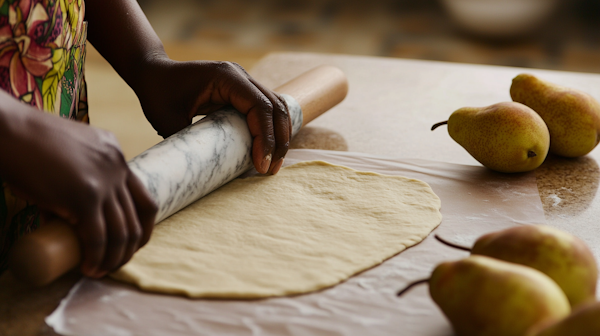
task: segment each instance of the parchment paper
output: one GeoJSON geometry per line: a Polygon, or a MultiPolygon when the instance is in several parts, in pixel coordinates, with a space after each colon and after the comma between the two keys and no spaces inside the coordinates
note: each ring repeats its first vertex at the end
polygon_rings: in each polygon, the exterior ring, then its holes
{"type": "MultiPolygon", "coordinates": [[[[355,276],[343,283],[322,291],[298,296],[249,301],[225,300],[194,300],[181,297],[144,293],[132,287],[109,280],[81,280],[46,321],[56,332],[66,335],[308,335],[380,335],[447,336],[453,334],[449,324],[430,298],[426,284],[416,287],[401,298],[395,297],[397,291],[414,280],[426,278],[440,261],[459,259],[469,254],[439,243],[431,234],[421,243],[393,257],[376,267],[355,276]]],[[[288,153],[285,165],[307,160],[322,160],[360,170],[416,178],[426,181],[442,200],[443,223],[433,232],[446,239],[470,247],[475,239],[485,233],[517,225],[546,223],[533,173],[508,175],[491,172],[485,168],[422,160],[391,159],[355,153],[309,150],[293,150],[288,153]]]]}

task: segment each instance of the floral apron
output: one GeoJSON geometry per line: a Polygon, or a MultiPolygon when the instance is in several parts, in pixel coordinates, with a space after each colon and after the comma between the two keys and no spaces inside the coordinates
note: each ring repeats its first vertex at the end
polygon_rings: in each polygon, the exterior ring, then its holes
{"type": "MultiPolygon", "coordinates": [[[[87,34],[87,24],[84,20],[85,8],[83,0],[0,0],[0,88],[6,91],[23,102],[46,112],[65,118],[88,122],[86,87],[84,75],[85,46],[87,34]]],[[[10,249],[16,240],[23,235],[36,229],[40,225],[39,212],[36,206],[14,196],[4,182],[0,178],[0,275],[7,267],[7,257],[10,249]]]]}

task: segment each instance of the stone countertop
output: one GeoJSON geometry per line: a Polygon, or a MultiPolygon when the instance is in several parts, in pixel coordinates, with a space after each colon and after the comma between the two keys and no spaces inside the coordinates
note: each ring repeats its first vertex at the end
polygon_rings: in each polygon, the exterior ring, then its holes
{"type": "MultiPolygon", "coordinates": [[[[428,159],[463,164],[480,165],[464,149],[450,138],[445,126],[430,132],[431,125],[447,119],[452,112],[459,108],[467,106],[484,106],[511,100],[509,92],[512,78],[523,72],[532,73],[543,79],[562,85],[579,89],[590,94],[600,101],[600,75],[592,74],[506,67],[340,55],[329,55],[305,53],[272,53],[257,63],[251,72],[254,77],[269,87],[275,87],[304,71],[321,64],[328,64],[340,67],[348,76],[350,89],[346,100],[314,121],[301,131],[291,144],[293,148],[314,148],[352,151],[394,157],[428,159]]],[[[600,195],[597,191],[600,182],[600,149],[596,149],[586,156],[573,159],[549,156],[541,167],[536,170],[537,183],[548,224],[575,234],[588,243],[598,259],[600,255],[600,195]]]]}
{"type": "MultiPolygon", "coordinates": [[[[305,53],[274,53],[263,58],[250,72],[255,78],[269,87],[275,87],[317,65],[328,64],[340,67],[348,75],[350,90],[346,100],[308,125],[292,142],[292,147],[351,151],[398,158],[416,158],[476,165],[480,164],[449,137],[444,127],[430,132],[431,124],[445,120],[456,109],[466,106],[483,106],[510,100],[509,89],[513,77],[522,72],[529,72],[549,81],[583,90],[600,100],[600,75],[515,68],[354,56],[305,53]]],[[[535,173],[548,224],[576,234],[589,244],[596,256],[600,256],[600,232],[596,228],[600,212],[600,197],[597,192],[600,176],[600,150],[596,149],[586,156],[576,159],[550,157],[535,173]]],[[[78,278],[77,273],[68,274],[46,288],[33,289],[20,284],[7,273],[0,277],[0,335],[55,335],[43,322],[44,317],[52,312],[78,278]]]]}

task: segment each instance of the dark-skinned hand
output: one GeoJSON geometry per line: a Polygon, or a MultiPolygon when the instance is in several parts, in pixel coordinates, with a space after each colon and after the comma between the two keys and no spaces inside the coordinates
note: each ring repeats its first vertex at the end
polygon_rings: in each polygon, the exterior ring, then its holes
{"type": "Polygon", "coordinates": [[[239,65],[229,62],[199,61],[180,62],[169,59],[162,43],[145,16],[137,1],[133,0],[86,0],[86,18],[89,22],[88,39],[94,46],[136,93],[146,116],[160,136],[167,137],[189,125],[195,115],[206,115],[228,105],[232,106],[247,117],[247,124],[253,137],[252,160],[257,172],[275,174],[281,166],[288,147],[291,135],[290,119],[285,105],[281,98],[255,81],[239,65]]]}
{"type": "Polygon", "coordinates": [[[157,209],[155,204],[140,181],[128,168],[115,137],[111,133],[77,122],[46,114],[18,102],[2,91],[0,97],[3,108],[26,109],[16,113],[9,127],[12,131],[10,135],[5,134],[0,145],[0,153],[5,164],[0,164],[0,174],[16,195],[35,203],[41,210],[63,218],[73,225],[81,244],[83,261],[80,269],[85,276],[100,277],[122,265],[130,259],[134,252],[148,241],[152,230],[157,209]],[[10,144],[5,144],[10,136],[10,144]]]}
{"type": "Polygon", "coordinates": [[[144,113],[159,135],[167,137],[190,124],[194,116],[207,115],[225,106],[232,106],[240,112],[246,115],[248,127],[253,138],[252,160],[257,172],[264,174],[276,174],[280,169],[288,149],[291,136],[291,123],[285,102],[281,97],[259,84],[240,66],[234,63],[206,61],[181,62],[173,61],[164,56],[158,56],[149,60],[136,83],[134,88],[140,100],[144,113]]]}

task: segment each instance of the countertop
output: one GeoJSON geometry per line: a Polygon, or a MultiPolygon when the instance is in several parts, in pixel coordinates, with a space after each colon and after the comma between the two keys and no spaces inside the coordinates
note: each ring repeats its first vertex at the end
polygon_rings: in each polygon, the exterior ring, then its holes
{"type": "MultiPolygon", "coordinates": [[[[522,72],[528,72],[555,83],[583,90],[600,100],[600,75],[568,72],[383,58],[305,53],[272,53],[261,59],[249,73],[271,89],[317,65],[326,64],[337,66],[347,74],[350,86],[348,97],[342,103],[309,124],[292,142],[292,147],[351,151],[400,158],[416,158],[475,165],[479,165],[465,150],[451,139],[444,127],[430,132],[431,124],[445,120],[456,109],[466,106],[484,106],[510,100],[509,89],[513,77],[522,72]]],[[[600,200],[597,192],[600,176],[600,150],[596,149],[588,155],[577,159],[550,157],[536,171],[537,183],[548,224],[573,233],[588,243],[596,255],[600,256],[600,230],[596,228],[600,214],[600,200]]],[[[68,274],[46,288],[32,289],[19,283],[7,272],[0,279],[0,335],[55,335],[43,322],[44,317],[51,313],[79,277],[76,273],[68,274]]]]}
{"type": "MultiPolygon", "coordinates": [[[[307,125],[293,141],[292,147],[299,148],[308,147],[322,149],[345,150],[393,157],[426,159],[463,164],[480,165],[464,149],[450,138],[444,125],[432,132],[430,128],[435,123],[446,120],[453,111],[464,106],[480,107],[511,100],[509,90],[513,77],[524,72],[534,74],[543,79],[562,85],[579,89],[600,100],[600,75],[592,74],[478,65],[384,58],[303,53],[274,53],[265,57],[252,69],[251,74],[267,86],[275,87],[306,70],[321,64],[336,65],[348,75],[350,87],[348,96],[342,103],[307,125]]],[[[600,178],[600,149],[597,148],[585,156],[573,159],[549,156],[541,167],[536,170],[537,183],[548,224],[576,234],[587,242],[600,257],[600,197],[597,192],[600,178]]]]}

